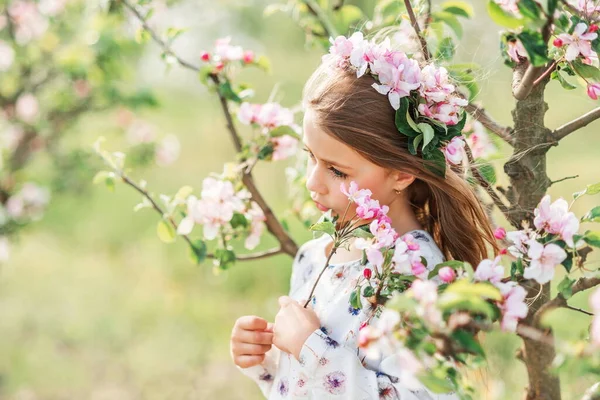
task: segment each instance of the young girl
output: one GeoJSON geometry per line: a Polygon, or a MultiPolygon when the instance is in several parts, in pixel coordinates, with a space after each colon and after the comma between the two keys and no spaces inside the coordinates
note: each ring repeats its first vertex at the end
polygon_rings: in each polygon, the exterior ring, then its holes
{"type": "MultiPolygon", "coordinates": [[[[395,123],[395,111],[388,99],[373,88],[374,77],[365,74],[358,78],[355,71],[342,68],[335,59],[329,58],[310,77],[304,89],[305,113],[303,127],[305,149],[309,154],[306,185],[319,210],[332,210],[334,215],[342,216],[349,200],[340,190],[340,183],[355,181],[360,189],[369,189],[380,204],[389,206],[388,216],[395,231],[406,240],[416,242],[430,269],[446,259],[457,259],[476,265],[487,256],[487,245],[496,250],[495,240],[484,211],[468,185],[457,173],[448,168],[445,179],[432,172],[419,155],[412,155],[408,149],[408,138],[398,132],[395,123]]],[[[309,308],[303,306],[332,246],[332,239],[326,235],[303,244],[294,260],[289,297],[285,296],[279,298],[280,310],[272,324],[259,316],[240,317],[232,330],[231,351],[235,364],[258,384],[267,399],[456,399],[454,394],[437,395],[423,388],[406,387],[398,377],[398,364],[401,369],[403,363],[392,354],[383,354],[379,360],[367,359],[358,345],[358,333],[362,324],[374,322],[376,308],[363,298],[363,309],[354,309],[349,302],[349,297],[365,267],[361,264],[362,252],[350,246],[350,250],[341,248],[334,254],[314,293],[309,308]]]]}

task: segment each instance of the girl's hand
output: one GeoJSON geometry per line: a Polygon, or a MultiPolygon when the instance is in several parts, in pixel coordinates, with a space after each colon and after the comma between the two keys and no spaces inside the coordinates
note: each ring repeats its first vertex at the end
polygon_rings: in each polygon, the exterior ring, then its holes
{"type": "Polygon", "coordinates": [[[230,347],[231,355],[235,364],[242,368],[248,368],[259,364],[264,360],[266,352],[270,350],[273,343],[273,326],[262,318],[255,316],[243,316],[238,319],[233,328],[230,343],[230,347]]]}
{"type": "Polygon", "coordinates": [[[312,308],[305,308],[298,302],[287,296],[283,296],[279,298],[280,309],[275,318],[273,330],[273,344],[281,350],[291,354],[297,359],[304,343],[314,330],[320,327],[320,322],[318,317],[312,308]]]}

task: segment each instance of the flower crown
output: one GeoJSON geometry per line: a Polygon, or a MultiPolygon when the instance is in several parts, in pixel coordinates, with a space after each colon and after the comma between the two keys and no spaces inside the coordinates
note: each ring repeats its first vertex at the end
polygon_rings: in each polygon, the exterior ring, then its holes
{"type": "Polygon", "coordinates": [[[348,38],[343,36],[329,39],[332,44],[327,55],[323,56],[323,61],[333,61],[338,68],[356,71],[357,78],[369,73],[377,82],[371,86],[380,93],[388,96],[391,105],[396,110],[395,123],[399,132],[408,137],[408,151],[415,156],[420,149],[423,160],[432,161],[426,164],[427,168],[441,177],[445,177],[446,159],[454,164],[457,158],[452,156],[465,144],[460,137],[466,118],[463,108],[469,102],[456,95],[455,87],[449,80],[448,71],[444,68],[429,64],[422,68],[417,61],[408,57],[404,52],[391,50],[389,38],[380,43],[364,39],[362,32],[357,32],[348,38]]]}

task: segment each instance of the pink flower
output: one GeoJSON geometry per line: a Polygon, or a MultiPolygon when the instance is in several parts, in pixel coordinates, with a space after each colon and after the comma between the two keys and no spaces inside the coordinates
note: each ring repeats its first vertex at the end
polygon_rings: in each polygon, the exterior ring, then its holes
{"type": "Polygon", "coordinates": [[[386,247],[390,247],[394,242],[397,239],[398,235],[394,229],[393,229],[388,221],[375,220],[370,223],[370,230],[373,235],[377,245],[380,248],[386,247]]]}
{"type": "Polygon", "coordinates": [[[443,67],[437,68],[434,64],[429,64],[422,69],[421,78],[422,85],[420,91],[421,96],[425,98],[428,103],[435,103],[443,102],[455,91],[455,86],[449,82],[448,71],[443,67]]]}
{"type": "Polygon", "coordinates": [[[175,162],[179,158],[181,146],[178,137],[172,134],[167,136],[161,141],[157,144],[155,157],[157,165],[164,166],[169,165],[175,162]]]}
{"type": "Polygon", "coordinates": [[[251,208],[246,211],[246,216],[250,221],[251,225],[250,232],[245,241],[244,245],[246,249],[251,250],[255,248],[259,244],[261,236],[263,232],[265,227],[264,222],[266,218],[262,210],[257,203],[253,202],[252,201],[251,208]]]}
{"type": "Polygon", "coordinates": [[[507,232],[507,239],[513,243],[513,245],[509,246],[508,251],[515,257],[519,258],[526,254],[528,250],[526,245],[529,241],[537,236],[534,231],[519,230],[521,231],[515,231],[507,232]]]}
{"type": "Polygon", "coordinates": [[[567,44],[567,49],[565,53],[565,59],[568,61],[573,61],[580,55],[587,57],[592,56],[592,51],[591,42],[597,38],[598,34],[594,32],[585,32],[589,29],[586,24],[581,22],[576,25],[573,34],[564,33],[557,36],[563,43],[567,44]]]}
{"type": "Polygon", "coordinates": [[[507,43],[507,52],[510,58],[516,62],[520,62],[520,58],[527,58],[527,52],[520,40],[516,39],[507,43]]]}
{"type": "Polygon", "coordinates": [[[590,98],[594,100],[597,100],[599,95],[600,95],[600,84],[595,82],[591,83],[588,83],[587,89],[587,93],[590,98]]]}
{"type": "Polygon", "coordinates": [[[600,5],[597,5],[597,2],[593,0],[579,0],[578,3],[577,8],[581,11],[585,13],[589,16],[590,16],[595,13],[600,11],[600,5]]]}
{"type": "Polygon", "coordinates": [[[255,58],[255,57],[254,53],[250,50],[246,50],[243,55],[243,59],[244,63],[248,64],[253,62],[255,58]]]}
{"type": "Polygon", "coordinates": [[[478,265],[474,274],[474,279],[477,281],[488,281],[494,284],[499,283],[504,276],[504,267],[499,264],[501,260],[500,255],[493,260],[486,259],[481,261],[479,265],[478,265]]]}
{"type": "Polygon", "coordinates": [[[272,160],[275,161],[283,160],[292,156],[296,154],[297,150],[298,140],[290,135],[285,135],[277,137],[271,138],[271,141],[274,145],[274,151],[272,155],[272,160]]]}
{"type": "Polygon", "coordinates": [[[424,280],[418,279],[413,282],[410,288],[412,292],[414,297],[419,303],[423,305],[432,304],[436,302],[438,297],[437,286],[433,281],[424,280]]]}
{"type": "Polygon", "coordinates": [[[33,183],[27,181],[19,191],[8,199],[5,206],[7,214],[14,219],[24,219],[26,218],[34,220],[41,218],[42,214],[50,199],[50,194],[48,190],[33,183]]]}
{"type": "Polygon", "coordinates": [[[521,15],[517,5],[518,1],[519,0],[494,0],[498,5],[506,11],[512,13],[516,16],[520,16],[521,15]]]}
{"type": "Polygon", "coordinates": [[[366,197],[370,197],[373,193],[368,189],[358,189],[358,185],[355,181],[351,181],[348,189],[345,183],[341,183],[340,188],[341,192],[347,196],[349,200],[353,202],[357,202],[362,199],[366,197]]]}
{"type": "Polygon", "coordinates": [[[289,126],[295,129],[294,117],[293,113],[290,109],[282,107],[282,106],[276,103],[255,104],[245,103],[241,103],[237,116],[239,121],[246,125],[257,124],[266,130],[270,130],[282,126],[289,126]]]}
{"type": "Polygon", "coordinates": [[[427,271],[427,270],[424,264],[419,260],[414,262],[411,265],[411,271],[413,275],[418,277],[422,279],[426,279],[427,276],[425,275],[427,271]]]}
{"type": "Polygon", "coordinates": [[[447,267],[443,267],[438,271],[438,275],[441,280],[445,283],[449,283],[453,282],[456,278],[456,272],[451,267],[445,266],[447,267]]]}
{"type": "Polygon", "coordinates": [[[258,115],[261,108],[261,104],[251,104],[245,102],[241,104],[237,114],[238,120],[244,124],[248,125],[253,124],[258,122],[258,115]]]}
{"type": "Polygon", "coordinates": [[[465,127],[465,131],[472,131],[466,138],[466,141],[472,152],[474,158],[484,158],[488,157],[497,151],[497,150],[485,128],[479,121],[472,121],[465,127]]]}
{"type": "Polygon", "coordinates": [[[420,79],[421,77],[421,71],[417,61],[409,58],[403,52],[389,52],[383,57],[375,60],[371,67],[373,72],[377,74],[380,84],[374,82],[372,86],[380,93],[388,96],[390,103],[395,110],[398,110],[400,105],[400,98],[409,96],[411,91],[418,89],[421,85],[420,79]]]}
{"type": "Polygon", "coordinates": [[[380,45],[363,39],[362,33],[358,32],[350,36],[350,40],[353,44],[353,49],[349,60],[352,66],[356,68],[357,72],[357,78],[363,76],[369,66],[373,69],[373,63],[387,52],[390,50],[390,42],[388,37],[380,45]]]}
{"type": "Polygon", "coordinates": [[[463,107],[467,105],[468,101],[451,95],[445,102],[429,104],[422,103],[418,105],[418,110],[421,114],[439,121],[447,125],[456,125],[459,121],[459,117],[463,107]]]}
{"type": "Polygon", "coordinates": [[[15,53],[12,47],[5,43],[4,41],[0,40],[0,71],[8,71],[13,63],[14,59],[15,53]]]}
{"type": "Polygon", "coordinates": [[[32,94],[26,93],[19,97],[16,103],[16,113],[19,118],[25,122],[30,123],[34,122],[38,116],[39,110],[39,104],[36,97],[32,94]]]}
{"type": "Polygon", "coordinates": [[[555,244],[548,244],[545,246],[534,240],[532,240],[528,243],[529,249],[527,254],[531,260],[529,266],[525,268],[523,276],[527,279],[533,279],[542,284],[549,282],[553,278],[556,266],[560,265],[565,260],[567,255],[561,247],[555,244]]]}
{"type": "MultiPolygon", "coordinates": [[[[353,49],[353,42],[344,36],[339,36],[334,39],[332,38],[329,39],[332,44],[329,50],[329,53],[340,57],[350,57],[353,49]]],[[[360,35],[362,40],[362,33],[358,32],[353,35],[360,35]]]]}
{"type": "Polygon", "coordinates": [[[380,206],[379,201],[373,199],[369,196],[365,196],[361,198],[358,198],[356,202],[357,206],[356,211],[357,215],[360,219],[367,220],[380,217],[387,214],[389,207],[384,205],[385,206],[380,206]]]}
{"type": "Polygon", "coordinates": [[[464,156],[464,151],[465,143],[461,136],[457,136],[452,139],[446,146],[443,150],[446,160],[451,163],[455,165],[461,164],[464,156]]]}
{"type": "Polygon", "coordinates": [[[217,40],[215,44],[215,49],[214,54],[219,58],[221,62],[233,61],[237,61],[242,60],[243,56],[243,50],[241,46],[234,46],[230,45],[231,37],[225,37],[217,40]]]}
{"type": "Polygon", "coordinates": [[[376,341],[382,336],[382,332],[378,329],[370,325],[366,325],[359,330],[358,345],[361,348],[366,348],[371,344],[376,341]]]}
{"type": "Polygon", "coordinates": [[[499,288],[503,296],[503,300],[500,305],[500,309],[502,314],[501,328],[506,331],[515,332],[517,327],[518,320],[526,317],[528,312],[528,308],[525,302],[526,292],[524,288],[520,286],[515,282],[509,282],[497,285],[499,288]]]}
{"type": "Polygon", "coordinates": [[[534,224],[537,229],[542,229],[551,234],[558,234],[569,246],[574,247],[573,236],[579,229],[579,220],[574,213],[569,211],[569,205],[564,199],[560,198],[551,204],[550,196],[548,195],[543,197],[538,206],[534,211],[534,224]]]}
{"type": "Polygon", "coordinates": [[[507,233],[506,234],[506,230],[503,227],[499,227],[495,229],[494,233],[494,237],[497,239],[501,240],[505,238],[507,233]]]}
{"type": "Polygon", "coordinates": [[[127,131],[126,136],[129,143],[136,145],[143,143],[150,143],[156,141],[156,127],[146,121],[138,119],[132,122],[127,131]]]}
{"type": "Polygon", "coordinates": [[[406,240],[406,236],[411,236],[408,234],[403,237],[396,240],[394,248],[394,253],[392,258],[393,268],[393,272],[405,275],[414,275],[415,270],[418,272],[423,273],[423,272],[418,265],[413,269],[413,265],[420,264],[422,265],[418,247],[413,250],[409,250],[409,245],[406,240]]]}

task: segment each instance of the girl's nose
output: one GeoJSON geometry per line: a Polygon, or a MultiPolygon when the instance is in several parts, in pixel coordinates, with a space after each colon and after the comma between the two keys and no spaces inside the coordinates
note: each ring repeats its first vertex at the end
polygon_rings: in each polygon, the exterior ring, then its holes
{"type": "Polygon", "coordinates": [[[309,192],[319,194],[317,195],[322,195],[326,194],[327,190],[326,186],[323,182],[323,177],[321,173],[319,168],[315,167],[307,168],[307,176],[306,187],[309,192]]]}

